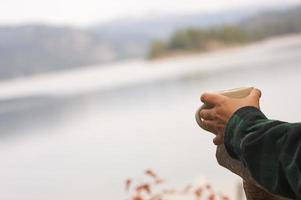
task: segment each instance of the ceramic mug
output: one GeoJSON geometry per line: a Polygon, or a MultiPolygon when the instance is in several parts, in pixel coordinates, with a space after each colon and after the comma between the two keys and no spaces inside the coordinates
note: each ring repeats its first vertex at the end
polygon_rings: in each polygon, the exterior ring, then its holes
{"type": "MultiPolygon", "coordinates": [[[[252,87],[240,87],[242,88],[238,88],[227,90],[222,91],[220,92],[216,92],[220,94],[221,94],[230,98],[243,98],[248,96],[254,88],[252,87]]],[[[201,124],[202,120],[200,116],[200,112],[201,110],[206,108],[210,108],[210,105],[203,104],[197,111],[195,115],[196,120],[199,126],[201,127],[201,124]]]]}

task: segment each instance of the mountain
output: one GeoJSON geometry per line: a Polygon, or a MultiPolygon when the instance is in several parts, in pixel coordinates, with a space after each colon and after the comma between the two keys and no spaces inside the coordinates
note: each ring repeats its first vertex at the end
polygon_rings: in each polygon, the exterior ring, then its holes
{"type": "Polygon", "coordinates": [[[82,30],[68,27],[54,27],[39,25],[26,25],[28,26],[6,27],[0,27],[0,78],[5,78],[14,77],[20,75],[27,75],[49,71],[69,68],[101,63],[111,61],[116,59],[115,53],[112,49],[111,44],[101,40],[98,36],[91,32],[86,30],[82,30]]]}
{"type": "Polygon", "coordinates": [[[14,77],[22,75],[23,76],[51,71],[96,64],[100,64],[112,61],[133,58],[142,58],[146,56],[151,42],[155,39],[167,38],[172,32],[181,27],[194,26],[208,26],[223,23],[234,23],[247,16],[247,14],[240,11],[233,13],[229,11],[224,13],[203,15],[199,14],[187,15],[169,15],[159,16],[154,18],[126,19],[117,20],[85,29],[81,29],[73,27],[38,25],[6,26],[0,26],[0,79],[14,77]]]}
{"type": "Polygon", "coordinates": [[[209,51],[215,48],[223,48],[235,45],[240,45],[258,41],[274,36],[278,36],[286,34],[290,34],[301,33],[301,6],[295,8],[270,11],[254,15],[247,18],[236,24],[232,24],[230,25],[226,23],[218,26],[203,28],[205,27],[190,27],[177,30],[168,38],[164,40],[158,41],[155,40],[151,45],[149,56],[150,59],[160,58],[170,56],[178,55],[182,53],[196,52],[204,52],[209,51]]]}
{"type": "Polygon", "coordinates": [[[257,14],[246,19],[242,22],[238,24],[239,26],[247,32],[255,35],[259,35],[263,37],[267,37],[291,33],[297,33],[301,32],[301,6],[297,6],[289,9],[276,10],[272,10],[257,14]]]}
{"type": "Polygon", "coordinates": [[[191,27],[199,27],[206,29],[227,24],[234,25],[239,25],[249,32],[262,32],[262,30],[269,30],[262,34],[270,31],[269,36],[276,32],[274,29],[277,25],[277,31],[282,32],[291,32],[298,28],[301,20],[299,20],[300,7],[296,8],[278,7],[273,7],[269,8],[244,8],[216,13],[206,14],[200,14],[178,15],[174,14],[155,16],[157,17],[126,18],[82,29],[74,27],[61,26],[33,25],[11,26],[0,26],[0,79],[23,76],[52,71],[105,63],[120,60],[134,58],[145,58],[150,48],[151,43],[156,39],[164,40],[168,39],[176,30],[191,27]],[[279,26],[278,21],[282,22],[279,26]]]}
{"type": "Polygon", "coordinates": [[[150,17],[132,18],[124,18],[115,20],[92,27],[91,30],[101,38],[112,43],[120,59],[129,58],[146,57],[149,51],[149,47],[154,40],[167,40],[176,30],[194,27],[207,29],[211,27],[216,27],[227,24],[228,25],[233,25],[238,24],[254,16],[260,15],[260,13],[263,13],[276,10],[285,11],[292,7],[288,5],[276,6],[270,5],[272,6],[262,6],[246,7],[211,13],[177,14],[163,14],[150,17]]]}
{"type": "Polygon", "coordinates": [[[147,55],[150,44],[153,40],[164,40],[171,36],[176,30],[189,27],[201,27],[206,28],[214,26],[218,26],[224,24],[236,24],[260,11],[256,8],[250,8],[248,9],[241,9],[226,11],[218,13],[200,14],[194,14],[178,15],[174,14],[164,15],[159,15],[154,17],[132,18],[118,19],[107,23],[92,27],[91,30],[101,38],[113,44],[116,48],[120,58],[129,58],[144,57],[147,55]]]}

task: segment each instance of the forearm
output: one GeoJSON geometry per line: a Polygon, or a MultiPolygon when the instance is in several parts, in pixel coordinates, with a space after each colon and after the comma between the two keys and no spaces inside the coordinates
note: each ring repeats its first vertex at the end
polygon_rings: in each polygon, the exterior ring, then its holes
{"type": "Polygon", "coordinates": [[[226,127],[225,134],[225,145],[228,152],[232,157],[241,161],[249,170],[254,179],[261,185],[271,192],[280,195],[292,198],[300,197],[301,174],[300,170],[301,156],[300,146],[301,136],[301,124],[292,124],[284,122],[267,119],[262,112],[253,107],[245,107],[238,110],[230,119],[226,127]]]}

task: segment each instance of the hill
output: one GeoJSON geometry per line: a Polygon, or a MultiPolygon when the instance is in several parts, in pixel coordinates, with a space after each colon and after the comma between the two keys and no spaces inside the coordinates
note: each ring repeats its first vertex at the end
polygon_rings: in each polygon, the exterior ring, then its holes
{"type": "Polygon", "coordinates": [[[61,26],[33,25],[11,26],[0,26],[0,79],[4,79],[9,78],[66,69],[110,62],[120,60],[135,58],[145,58],[148,54],[151,45],[154,40],[168,40],[178,29],[182,30],[189,27],[200,28],[205,32],[214,28],[223,26],[226,24],[232,27],[237,25],[246,32],[263,37],[295,32],[299,32],[300,14],[300,8],[288,9],[290,8],[269,7],[271,8],[243,8],[216,13],[179,15],[174,14],[166,15],[161,15],[154,17],[143,17],[138,19],[126,18],[105,23],[82,29],[74,27],[61,26]],[[276,26],[278,30],[274,30],[276,26]]]}
{"type": "Polygon", "coordinates": [[[268,11],[263,13],[259,13],[241,22],[239,25],[243,30],[251,34],[258,35],[262,37],[267,37],[301,32],[301,6],[299,6],[288,9],[272,11],[268,11]]]}
{"type": "Polygon", "coordinates": [[[224,48],[252,42],[275,36],[290,34],[301,33],[301,6],[288,9],[271,11],[256,14],[236,24],[225,24],[207,28],[193,27],[178,30],[173,33],[169,39],[165,40],[157,40],[152,43],[149,54],[149,58],[157,58],[177,55],[185,53],[194,52],[210,51],[216,49],[224,48]]]}
{"type": "Polygon", "coordinates": [[[0,27],[0,78],[14,77],[20,75],[27,75],[49,71],[99,63],[114,60],[115,56],[114,52],[111,50],[111,46],[91,32],[84,30],[66,27],[54,27],[39,25],[29,26],[11,27],[0,27]]]}
{"type": "Polygon", "coordinates": [[[262,8],[252,7],[250,8],[236,9],[215,13],[198,13],[181,15],[177,14],[173,14],[157,15],[152,17],[132,18],[127,18],[115,20],[110,22],[92,27],[92,29],[99,37],[104,39],[112,44],[118,54],[118,58],[122,59],[129,58],[139,58],[147,56],[152,41],[157,39],[166,40],[177,30],[189,27],[199,27],[208,28],[214,26],[219,26],[223,24],[236,24],[247,18],[256,14],[261,11],[271,9],[273,8],[262,8]]]}

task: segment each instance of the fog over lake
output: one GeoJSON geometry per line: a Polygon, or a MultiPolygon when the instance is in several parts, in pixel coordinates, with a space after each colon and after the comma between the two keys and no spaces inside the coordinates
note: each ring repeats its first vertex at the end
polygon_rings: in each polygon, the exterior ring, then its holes
{"type": "Polygon", "coordinates": [[[146,169],[151,168],[174,185],[183,186],[199,180],[207,180],[218,190],[233,196],[239,179],[234,175],[217,165],[215,158],[215,147],[212,143],[213,136],[201,130],[194,121],[194,112],[200,104],[199,99],[200,94],[205,91],[215,91],[244,86],[255,86],[263,91],[261,108],[268,117],[288,121],[301,121],[301,95],[300,91],[301,79],[301,36],[292,36],[268,41],[248,46],[199,55],[150,62],[139,60],[113,64],[104,67],[90,66],[75,70],[41,75],[28,78],[21,78],[0,83],[0,167],[0,189],[1,199],[10,200],[79,200],[124,199],[124,180],[130,177],[136,177],[146,169]]]}

